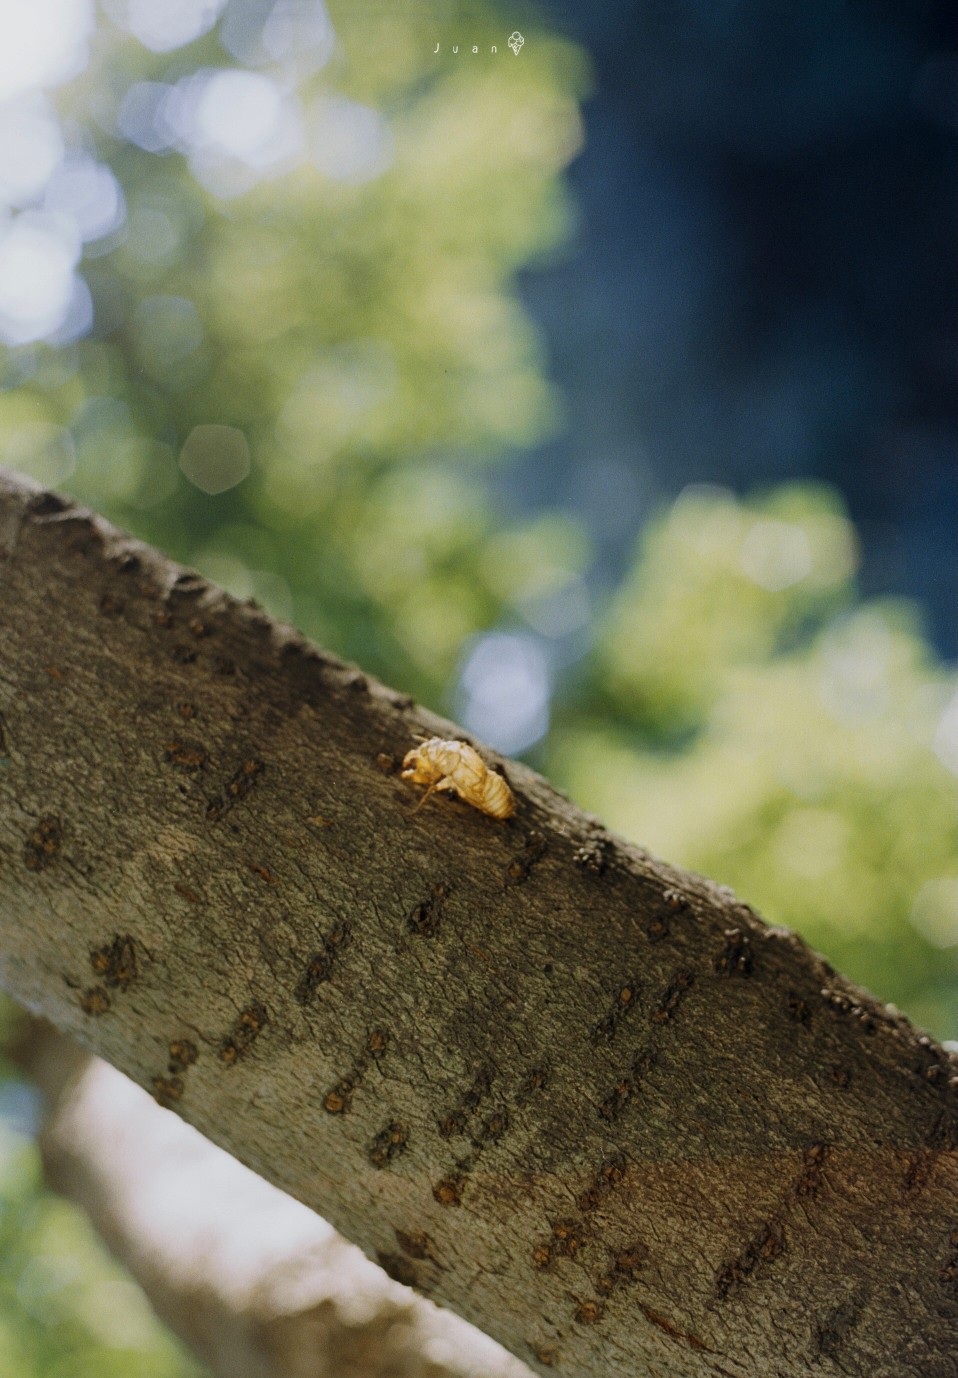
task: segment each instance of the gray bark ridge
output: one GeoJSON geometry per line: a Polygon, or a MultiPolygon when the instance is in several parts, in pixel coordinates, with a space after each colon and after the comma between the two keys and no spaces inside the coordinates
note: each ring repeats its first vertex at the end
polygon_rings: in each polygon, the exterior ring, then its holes
{"type": "Polygon", "coordinates": [[[7,474],[0,489],[0,986],[120,1069],[241,1161],[323,1215],[382,1266],[490,1334],[539,1373],[659,1378],[952,1377],[958,1373],[958,1060],[840,976],[789,931],[767,926],[728,890],[664,865],[605,831],[526,767],[483,753],[506,772],[519,806],[504,824],[445,794],[416,809],[422,791],[399,777],[401,758],[418,737],[466,735],[64,499],[7,474]]]}

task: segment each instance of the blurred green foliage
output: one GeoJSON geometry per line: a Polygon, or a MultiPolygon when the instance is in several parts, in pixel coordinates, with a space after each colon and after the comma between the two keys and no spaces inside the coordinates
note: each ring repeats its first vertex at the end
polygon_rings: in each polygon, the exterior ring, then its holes
{"type": "Polygon", "coordinates": [[[80,1212],[43,1188],[38,1152],[31,1139],[15,1133],[0,1120],[0,1374],[10,1378],[200,1378],[204,1372],[159,1325],[140,1288],[109,1257],[80,1212]]]}
{"type": "Polygon", "coordinates": [[[274,607],[320,640],[433,699],[451,671],[465,634],[495,618],[501,601],[478,561],[487,516],[475,492],[475,471],[506,448],[533,444],[555,424],[557,401],[543,375],[537,339],[516,298],[514,272],[562,240],[571,215],[558,174],[580,143],[578,100],[585,88],[585,63],[577,49],[543,32],[534,34],[518,64],[502,43],[509,32],[488,8],[475,10],[468,31],[497,38],[501,54],[437,65],[432,48],[457,36],[457,6],[448,3],[394,16],[345,6],[333,13],[338,47],[320,70],[300,75],[288,65],[274,80],[293,83],[305,151],[260,175],[204,138],[202,94],[227,58],[212,34],[170,60],[101,23],[90,65],[63,102],[124,189],[126,224],[83,265],[94,303],[94,334],[58,351],[12,361],[29,375],[0,398],[0,447],[22,467],[67,487],[114,520],[274,607]],[[205,492],[202,453],[187,479],[176,461],[195,429],[212,425],[243,433],[253,466],[248,480],[226,492],[205,492]],[[188,155],[149,153],[120,134],[126,92],[171,88],[188,155]],[[349,118],[381,149],[383,169],[376,175],[360,160],[336,177],[322,171],[340,122],[349,118]]]}
{"type": "Polygon", "coordinates": [[[794,927],[842,971],[944,1038],[955,1035],[956,856],[958,839],[953,770],[957,741],[940,727],[955,684],[924,640],[915,607],[891,600],[862,604],[855,599],[855,535],[832,489],[806,485],[784,487],[746,504],[719,490],[689,490],[642,537],[634,564],[600,626],[588,692],[567,705],[549,740],[546,768],[579,802],[658,855],[731,886],[770,921],[794,927]]]}
{"type": "MultiPolygon", "coordinates": [[[[33,1093],[17,1081],[5,1058],[0,1054],[0,1378],[202,1378],[206,1371],[161,1327],[141,1289],[109,1256],[81,1211],[51,1193],[44,1185],[39,1151],[28,1129],[36,1108],[33,1093]]],[[[16,1026],[16,1007],[0,995],[0,1046],[8,1044],[16,1026]]]]}
{"type": "MultiPolygon", "coordinates": [[[[595,550],[573,514],[543,513],[519,520],[491,495],[489,463],[542,439],[561,419],[535,333],[516,298],[515,273],[557,253],[573,221],[560,174],[580,141],[578,106],[589,79],[581,52],[528,23],[521,62],[503,49],[510,28],[489,4],[465,13],[450,0],[420,11],[334,7],[335,43],[319,57],[295,41],[283,60],[246,59],[273,87],[247,87],[245,98],[286,100],[304,140],[291,155],[257,166],[200,133],[211,72],[240,70],[213,31],[174,52],[154,52],[102,17],[87,70],[60,95],[64,139],[111,169],[126,202],[123,226],[89,247],[81,268],[94,300],[93,332],[64,345],[26,344],[9,350],[1,363],[0,448],[6,462],[77,495],[118,522],[441,711],[453,709],[456,671],[470,638],[496,626],[555,641],[585,598],[595,550]],[[131,90],[179,112],[180,134],[152,153],[129,138],[131,90]],[[469,42],[500,43],[499,57],[433,59],[469,30],[469,42]]],[[[855,537],[834,492],[795,485],[743,503],[721,490],[690,491],[645,531],[629,575],[592,620],[591,644],[557,660],[552,730],[531,757],[579,802],[643,846],[731,885],[770,920],[794,926],[841,968],[942,1036],[954,1036],[955,840],[953,785],[938,724],[955,684],[925,643],[914,610],[889,602],[862,607],[855,594],[855,537]]],[[[155,1378],[198,1372],[159,1334],[73,1213],[41,1191],[34,1148],[5,1130],[0,1145],[0,1373],[26,1378],[120,1373],[155,1378]]]]}

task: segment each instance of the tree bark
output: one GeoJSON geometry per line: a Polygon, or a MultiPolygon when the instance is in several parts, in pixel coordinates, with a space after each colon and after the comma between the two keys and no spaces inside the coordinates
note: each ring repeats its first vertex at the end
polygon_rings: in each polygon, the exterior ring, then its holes
{"type": "Polygon", "coordinates": [[[952,1378],[958,1373],[958,1061],[836,973],[788,931],[765,925],[727,890],[668,867],[606,832],[520,763],[504,764],[519,807],[507,824],[442,795],[417,810],[421,791],[398,778],[398,764],[417,736],[464,734],[76,507],[8,475],[0,484],[0,985],[119,1068],[244,1163],[323,1215],[374,1259],[490,1334],[540,1373],[661,1378],[834,1376],[952,1378]]]}

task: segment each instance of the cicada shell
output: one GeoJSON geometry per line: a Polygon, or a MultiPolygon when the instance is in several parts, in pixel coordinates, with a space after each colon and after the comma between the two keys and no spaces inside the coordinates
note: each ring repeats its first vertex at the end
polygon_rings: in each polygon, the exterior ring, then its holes
{"type": "Polygon", "coordinates": [[[515,812],[515,798],[506,780],[488,767],[476,750],[464,742],[433,737],[408,752],[403,761],[402,778],[428,787],[421,803],[434,791],[451,791],[472,806],[497,819],[505,820],[515,812]]]}

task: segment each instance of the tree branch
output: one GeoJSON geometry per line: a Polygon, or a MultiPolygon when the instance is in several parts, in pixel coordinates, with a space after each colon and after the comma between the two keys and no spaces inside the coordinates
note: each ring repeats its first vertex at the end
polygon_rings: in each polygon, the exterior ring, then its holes
{"type": "Polygon", "coordinates": [[[958,1123],[957,1061],[839,976],[789,932],[767,926],[726,890],[663,865],[605,832],[521,764],[505,764],[519,807],[506,824],[441,795],[416,812],[419,790],[398,778],[397,765],[418,734],[463,734],[65,501],[10,477],[0,480],[0,757],[0,981],[17,999],[117,1066],[251,1168],[324,1215],[372,1258],[403,1259],[408,1278],[539,1370],[585,1375],[844,1375],[949,1378],[956,1370],[958,1123]]]}

